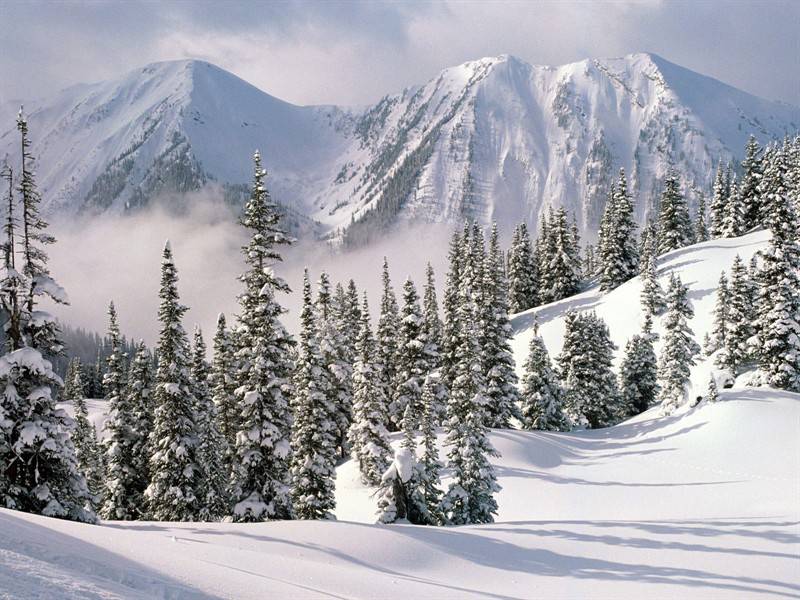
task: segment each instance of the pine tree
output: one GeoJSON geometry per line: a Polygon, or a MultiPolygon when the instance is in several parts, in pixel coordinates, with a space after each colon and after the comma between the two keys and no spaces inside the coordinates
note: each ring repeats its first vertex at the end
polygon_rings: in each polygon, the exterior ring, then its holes
{"type": "Polygon", "coordinates": [[[538,273],[537,266],[534,261],[533,250],[526,223],[520,223],[514,230],[508,261],[508,296],[510,312],[515,313],[524,311],[536,305],[538,293],[537,285],[538,273]]]}
{"type": "Polygon", "coordinates": [[[425,504],[430,520],[430,524],[443,524],[445,519],[441,506],[442,496],[440,474],[443,465],[439,459],[439,454],[435,426],[437,398],[436,393],[438,386],[433,377],[428,377],[425,382],[422,399],[424,407],[420,429],[422,437],[423,454],[419,462],[421,494],[425,504]]]}
{"type": "Polygon", "coordinates": [[[555,219],[550,225],[550,239],[547,251],[548,258],[547,277],[547,288],[551,290],[549,301],[559,300],[577,294],[579,287],[579,274],[577,270],[579,263],[579,251],[574,243],[574,239],[567,226],[566,211],[561,207],[557,213],[555,219]]]}
{"type": "Polygon", "coordinates": [[[624,359],[620,367],[619,386],[622,396],[624,405],[629,408],[631,416],[645,411],[655,403],[659,391],[656,355],[653,346],[656,336],[652,331],[652,318],[648,313],[645,318],[645,323],[641,334],[634,335],[626,344],[624,359]]]}
{"type": "Polygon", "coordinates": [[[697,243],[705,241],[709,239],[709,233],[706,221],[706,208],[704,196],[700,192],[694,226],[694,241],[697,243]]]}
{"type": "Polygon", "coordinates": [[[720,338],[721,342],[720,346],[721,350],[716,360],[716,365],[721,368],[729,369],[734,376],[738,375],[741,371],[741,367],[750,359],[750,338],[755,332],[753,327],[754,313],[752,286],[747,270],[738,253],[734,260],[731,270],[731,280],[724,294],[725,300],[725,307],[721,309],[720,320],[724,320],[725,333],[720,338]]]}
{"type": "Polygon", "coordinates": [[[426,343],[424,352],[426,365],[425,371],[427,376],[436,375],[435,382],[433,414],[434,423],[441,423],[445,417],[447,391],[441,381],[441,372],[443,365],[444,326],[439,315],[433,268],[429,262],[426,269],[426,283],[423,296],[423,333],[426,343]]]}
{"type": "Polygon", "coordinates": [[[662,413],[668,415],[685,402],[688,390],[690,369],[695,363],[695,357],[700,351],[687,322],[695,314],[687,297],[687,289],[673,272],[667,294],[667,313],[664,324],[666,331],[664,343],[658,366],[658,378],[661,389],[658,397],[661,404],[662,413]]]}
{"type": "Polygon", "coordinates": [[[106,465],[107,463],[106,487],[101,515],[106,520],[136,520],[144,515],[144,500],[136,484],[139,477],[136,467],[134,449],[139,433],[136,429],[133,407],[129,405],[125,389],[123,366],[125,359],[122,353],[120,335],[115,307],[112,301],[108,308],[109,322],[108,338],[110,342],[111,353],[107,360],[107,367],[103,382],[110,411],[106,429],[108,435],[106,465]]]}
{"type": "MultiPolygon", "coordinates": [[[[47,224],[39,215],[40,197],[36,187],[26,119],[21,109],[17,121],[21,144],[21,170],[17,189],[21,202],[21,230],[17,236],[17,225],[10,211],[6,223],[5,263],[0,276],[0,296],[6,317],[7,353],[0,358],[0,498],[0,506],[55,517],[91,522],[97,518],[88,506],[92,497],[79,467],[70,433],[73,424],[63,411],[56,408],[53,392],[63,385],[47,357],[57,356],[62,350],[57,323],[51,315],[39,309],[39,298],[46,297],[58,303],[66,304],[66,294],[50,276],[45,247],[55,241],[47,232],[47,224]],[[15,248],[18,244],[22,270],[17,270],[15,248]]],[[[9,209],[13,204],[13,198],[9,196],[9,209]]],[[[9,173],[9,186],[13,182],[9,173]]]]}
{"type": "Polygon", "coordinates": [[[657,278],[655,264],[656,258],[652,255],[647,256],[647,262],[644,273],[642,275],[642,290],[640,295],[641,303],[644,309],[645,314],[655,316],[661,314],[666,307],[664,296],[664,292],[657,278]]]}
{"type": "Polygon", "coordinates": [[[564,413],[564,394],[557,377],[553,370],[550,358],[543,340],[538,332],[538,324],[534,324],[534,330],[529,347],[528,357],[523,367],[524,373],[522,380],[521,402],[522,406],[522,422],[525,429],[536,430],[561,431],[568,431],[570,427],[569,422],[564,413]]]}
{"type": "Polygon", "coordinates": [[[707,354],[711,354],[724,346],[727,329],[729,304],[729,290],[727,277],[725,271],[723,270],[718,281],[712,333],[710,340],[710,344],[706,349],[707,354]]]}
{"type": "Polygon", "coordinates": [[[228,510],[228,474],[224,461],[226,450],[226,443],[218,427],[218,417],[209,387],[210,366],[206,360],[206,345],[200,328],[195,326],[191,362],[191,372],[194,396],[196,400],[197,429],[200,442],[198,450],[199,463],[202,469],[202,482],[201,493],[202,505],[199,516],[202,521],[218,521],[228,510]]]}
{"type": "Polygon", "coordinates": [[[153,431],[155,410],[154,399],[154,379],[152,357],[144,342],[139,342],[129,370],[128,381],[125,389],[126,405],[131,412],[132,418],[130,432],[133,437],[130,447],[133,458],[134,477],[129,483],[133,494],[144,502],[145,491],[150,482],[149,459],[152,452],[151,443],[151,436],[153,431]]]}
{"type": "Polygon", "coordinates": [[[707,402],[712,403],[719,401],[719,395],[717,385],[712,373],[709,378],[708,389],[706,398],[707,402]]]}
{"type": "Polygon", "coordinates": [[[451,237],[449,248],[449,268],[447,276],[443,302],[444,316],[442,350],[442,382],[448,394],[452,388],[455,377],[460,324],[459,319],[459,289],[464,262],[463,256],[466,234],[462,235],[461,231],[455,230],[451,237]]]}
{"type": "Polygon", "coordinates": [[[375,344],[370,324],[369,309],[365,292],[363,302],[356,346],[357,354],[353,377],[354,396],[353,419],[349,434],[350,446],[353,457],[358,463],[362,482],[367,485],[379,485],[383,474],[389,466],[389,458],[391,451],[385,424],[387,420],[386,411],[387,402],[384,396],[384,389],[379,379],[380,375],[375,363],[375,344]]]}
{"type": "Polygon", "coordinates": [[[693,232],[686,200],[680,190],[678,176],[674,169],[669,169],[664,182],[664,189],[661,196],[661,201],[658,228],[659,235],[658,242],[658,255],[689,245],[693,242],[693,232]]]}
{"type": "Polygon", "coordinates": [[[94,427],[89,421],[86,400],[79,359],[72,359],[67,377],[69,385],[65,385],[63,399],[73,404],[75,427],[71,435],[80,471],[86,479],[89,490],[93,497],[90,507],[94,510],[101,493],[104,476],[102,465],[98,459],[100,451],[94,427]]]}
{"type": "Polygon", "coordinates": [[[608,328],[604,321],[592,312],[579,314],[571,312],[566,315],[566,330],[563,349],[558,359],[566,394],[565,402],[568,415],[572,422],[580,426],[591,428],[605,427],[613,424],[625,416],[625,410],[618,390],[616,378],[611,369],[613,352],[616,348],[611,340],[608,328]]]}
{"type": "Polygon", "coordinates": [[[755,137],[751,135],[748,140],[745,150],[745,158],[741,164],[742,170],[742,177],[738,189],[738,194],[743,210],[743,233],[762,224],[762,200],[760,186],[762,175],[762,151],[755,137]]]}
{"type": "Polygon", "coordinates": [[[492,229],[488,253],[484,262],[483,275],[483,304],[481,308],[484,334],[481,341],[482,356],[481,363],[485,374],[487,402],[486,423],[488,427],[505,428],[510,427],[512,418],[520,416],[517,406],[519,398],[514,360],[510,345],[512,330],[508,316],[507,283],[502,266],[503,260],[496,223],[492,229]]]}
{"type": "MultiPolygon", "coordinates": [[[[235,358],[238,368],[235,400],[239,413],[235,418],[237,428],[232,486],[233,518],[239,521],[256,521],[291,518],[292,510],[290,493],[291,410],[288,397],[291,391],[292,357],[293,342],[279,319],[285,311],[277,300],[278,293],[289,293],[289,286],[273,272],[273,266],[281,260],[278,248],[291,242],[280,226],[280,215],[265,186],[266,171],[262,167],[260,153],[254,154],[254,175],[252,189],[240,222],[249,234],[248,243],[242,250],[247,268],[239,278],[245,288],[239,297],[240,311],[236,339],[238,347],[235,358]]],[[[229,414],[225,417],[230,425],[233,417],[229,414]]]]}
{"type": "Polygon", "coordinates": [[[298,359],[295,376],[295,395],[293,399],[294,426],[292,432],[292,461],[291,465],[292,483],[291,492],[295,516],[302,519],[332,519],[335,506],[334,492],[337,425],[332,417],[335,410],[331,403],[328,379],[320,375],[326,370],[319,346],[317,322],[311,295],[311,287],[307,270],[304,277],[303,303],[298,359]]]}
{"type": "Polygon", "coordinates": [[[627,183],[624,170],[620,169],[619,181],[612,192],[611,200],[607,205],[603,219],[604,223],[603,232],[604,236],[601,242],[600,259],[603,270],[601,276],[601,289],[605,291],[613,289],[636,275],[638,271],[639,255],[636,245],[635,226],[632,201],[627,190],[627,183]]]}
{"type": "MultiPolygon", "coordinates": [[[[384,256],[382,275],[382,293],[379,319],[377,327],[377,350],[378,362],[376,366],[380,371],[384,395],[389,402],[393,395],[393,386],[397,376],[397,366],[399,323],[399,310],[396,297],[392,287],[387,260],[384,256]]],[[[397,431],[402,415],[394,412],[387,405],[387,414],[389,419],[387,425],[390,431],[397,431]]]]}
{"type": "Polygon", "coordinates": [[[764,175],[769,184],[764,191],[765,204],[771,208],[765,224],[773,231],[769,246],[763,254],[758,280],[758,311],[756,328],[758,332],[759,352],[759,366],[771,386],[800,392],[800,247],[797,236],[798,220],[790,194],[791,186],[787,169],[782,169],[781,164],[772,164],[764,175]]]}
{"type": "Polygon", "coordinates": [[[331,416],[336,426],[336,444],[339,450],[339,457],[345,457],[349,453],[347,435],[352,419],[352,364],[351,349],[347,346],[349,342],[342,329],[344,325],[339,316],[339,309],[331,294],[329,275],[323,271],[320,275],[317,300],[315,305],[319,346],[322,358],[327,370],[326,378],[327,382],[326,387],[330,403],[334,411],[331,416]]]}
{"type": "Polygon", "coordinates": [[[746,209],[739,187],[734,178],[731,182],[725,214],[723,222],[723,237],[736,237],[744,234],[747,230],[745,218],[746,209]]]}
{"type": "Polygon", "coordinates": [[[656,225],[651,219],[643,228],[640,238],[639,253],[640,257],[639,266],[639,274],[643,275],[646,269],[650,258],[658,259],[658,234],[656,225]]]}
{"type": "Polygon", "coordinates": [[[199,441],[195,407],[189,364],[189,342],[181,321],[187,308],[180,303],[177,287],[178,278],[170,244],[164,247],[161,274],[160,303],[158,315],[161,326],[158,345],[159,361],[154,396],[156,408],[152,438],[152,454],[150,458],[151,481],[145,493],[149,506],[149,518],[161,521],[195,521],[199,516],[203,501],[200,495],[202,470],[198,462],[199,441]]]}
{"type": "MultiPolygon", "coordinates": [[[[427,341],[424,335],[424,320],[419,303],[419,297],[412,281],[407,279],[403,287],[403,305],[401,315],[398,341],[396,378],[393,387],[394,391],[389,411],[394,419],[398,415],[404,415],[408,406],[412,417],[412,425],[416,426],[422,414],[422,387],[427,371],[427,362],[425,352],[427,341]]],[[[395,422],[396,427],[402,423],[395,422]]]]}
{"type": "Polygon", "coordinates": [[[728,192],[730,185],[728,181],[727,185],[721,160],[718,165],[713,186],[713,196],[710,208],[710,225],[709,232],[711,238],[718,238],[723,237],[725,217],[727,212],[728,192]]]}
{"type": "Polygon", "coordinates": [[[217,327],[214,339],[214,354],[210,377],[210,387],[219,422],[219,429],[225,441],[225,446],[227,450],[226,461],[230,470],[232,466],[236,441],[236,434],[239,428],[240,413],[235,394],[236,387],[234,357],[234,345],[231,332],[227,329],[226,320],[224,314],[219,314],[217,321],[217,327]]]}
{"type": "Polygon", "coordinates": [[[466,261],[461,272],[458,300],[454,377],[448,401],[448,419],[446,423],[448,454],[448,465],[454,476],[442,505],[452,524],[491,523],[498,507],[493,494],[499,490],[493,468],[487,458],[499,455],[489,441],[484,421],[486,408],[485,382],[481,370],[478,318],[476,265],[471,261],[466,261]]]}

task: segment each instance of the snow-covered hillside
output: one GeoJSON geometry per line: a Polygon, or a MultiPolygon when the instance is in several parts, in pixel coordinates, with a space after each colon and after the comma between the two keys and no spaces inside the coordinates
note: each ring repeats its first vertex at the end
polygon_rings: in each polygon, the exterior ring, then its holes
{"type": "MultiPolygon", "coordinates": [[[[728,598],[795,597],[800,595],[800,435],[800,395],[764,388],[748,388],[741,383],[721,391],[719,403],[703,403],[662,418],[657,407],[608,429],[567,433],[494,430],[490,439],[502,456],[493,460],[500,486],[496,524],[458,527],[375,525],[375,491],[362,485],[352,461],[338,467],[336,522],[271,522],[262,524],[109,522],[93,526],[0,510],[0,593],[9,597],[112,598],[276,597],[323,598],[570,598],[583,597],[728,598]]],[[[696,315],[690,324],[699,337],[709,328],[718,272],[729,267],[736,253],[746,259],[766,244],[768,233],[758,232],[740,238],[711,241],[667,254],[658,263],[661,278],[676,270],[688,286],[696,315]]],[[[551,355],[560,350],[563,315],[568,308],[595,309],[608,323],[618,346],[639,329],[639,282],[634,280],[603,296],[595,290],[536,310],[551,355]]],[[[516,359],[521,364],[530,334],[532,311],[514,317],[516,359]]],[[[102,423],[104,403],[94,402],[89,405],[94,423],[102,423]]],[[[710,366],[698,364],[693,375],[704,383],[710,366]]]]}
{"type": "MultiPolygon", "coordinates": [[[[449,68],[424,85],[390,95],[367,109],[293,106],[268,95],[227,72],[201,61],[178,61],[152,64],[111,82],[75,86],[50,99],[28,105],[43,194],[51,210],[108,209],[140,204],[159,192],[192,189],[212,180],[235,187],[250,182],[250,154],[260,147],[271,175],[270,186],[277,199],[315,220],[334,237],[360,244],[399,220],[460,221],[465,216],[498,221],[504,229],[524,219],[533,226],[548,205],[563,205],[576,213],[583,234],[592,238],[603,209],[608,185],[620,167],[627,168],[639,218],[650,210],[668,163],[680,169],[686,189],[708,192],[716,161],[740,154],[750,132],[764,142],[799,130],[800,108],[763,100],[649,54],[634,54],[623,58],[588,60],[559,67],[533,66],[511,56],[486,58],[449,68]]],[[[16,140],[12,122],[0,125],[0,153],[14,155],[16,140]]]]}

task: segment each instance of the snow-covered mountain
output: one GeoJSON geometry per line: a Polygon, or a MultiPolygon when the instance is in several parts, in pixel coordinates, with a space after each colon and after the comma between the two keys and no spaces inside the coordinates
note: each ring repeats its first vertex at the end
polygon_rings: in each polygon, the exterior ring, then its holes
{"type": "MultiPolygon", "coordinates": [[[[645,217],[657,197],[660,181],[669,163],[680,169],[687,191],[707,192],[716,161],[741,154],[747,136],[753,133],[763,142],[798,131],[800,108],[763,100],[649,54],[636,54],[616,59],[587,60],[559,67],[533,66],[511,56],[485,58],[445,70],[423,86],[409,88],[364,109],[295,106],[272,97],[231,74],[205,62],[191,60],[156,63],[130,73],[121,80],[69,88],[55,97],[28,105],[42,190],[51,211],[118,210],[143,204],[158,192],[194,189],[215,180],[233,200],[250,180],[252,150],[260,147],[269,170],[272,195],[297,213],[312,218],[333,237],[359,244],[400,220],[459,221],[466,215],[507,226],[524,219],[534,226],[548,205],[565,206],[576,213],[582,232],[592,234],[598,224],[609,183],[623,166],[631,177],[640,219],[645,217]]],[[[16,140],[11,123],[3,123],[0,152],[14,155],[16,140]]]]}

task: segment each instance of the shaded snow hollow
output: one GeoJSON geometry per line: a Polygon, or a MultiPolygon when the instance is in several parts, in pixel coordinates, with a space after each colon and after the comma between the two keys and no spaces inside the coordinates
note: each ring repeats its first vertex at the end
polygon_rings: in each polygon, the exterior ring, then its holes
{"type": "MultiPolygon", "coordinates": [[[[259,524],[117,523],[90,526],[2,510],[0,514],[0,592],[12,597],[111,598],[169,597],[282,598],[532,598],[616,597],[694,598],[797,597],[800,593],[800,436],[800,395],[762,388],[737,387],[720,391],[720,400],[663,418],[655,408],[613,428],[571,434],[493,430],[491,440],[503,456],[493,460],[502,487],[495,525],[440,528],[374,524],[376,497],[359,483],[355,465],[349,461],[338,469],[336,522],[276,522],[259,524]]],[[[661,277],[679,268],[697,313],[692,325],[699,337],[709,325],[717,277],[738,251],[745,260],[766,241],[766,234],[757,233],[734,240],[717,240],[666,255],[658,265],[661,277]]],[[[639,328],[637,279],[604,296],[591,290],[575,298],[537,309],[551,354],[558,351],[562,312],[570,305],[592,306],[608,323],[619,346],[639,328]]],[[[517,356],[529,337],[530,313],[515,316],[517,356]]],[[[708,367],[701,363],[694,371],[699,378],[708,367]]]]}

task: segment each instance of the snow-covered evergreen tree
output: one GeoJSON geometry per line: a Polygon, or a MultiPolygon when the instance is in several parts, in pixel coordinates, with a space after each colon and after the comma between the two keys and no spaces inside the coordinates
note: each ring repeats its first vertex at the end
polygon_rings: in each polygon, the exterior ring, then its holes
{"type": "Polygon", "coordinates": [[[760,186],[762,175],[762,151],[755,137],[751,134],[745,148],[745,157],[741,164],[742,176],[738,188],[738,196],[743,209],[743,232],[747,231],[762,224],[762,197],[760,186]]]}
{"type": "Polygon", "coordinates": [[[666,307],[664,292],[657,278],[655,265],[656,259],[652,254],[648,255],[645,269],[642,275],[642,290],[640,295],[641,303],[646,314],[655,316],[661,314],[666,307]]]}
{"type": "Polygon", "coordinates": [[[217,414],[219,429],[225,441],[226,454],[225,458],[229,471],[232,466],[236,443],[236,434],[239,428],[240,410],[237,404],[235,392],[236,388],[234,346],[231,333],[227,326],[224,314],[219,314],[217,321],[217,327],[213,343],[214,353],[210,376],[210,389],[217,414]]]}
{"type": "Polygon", "coordinates": [[[160,304],[158,314],[161,326],[158,345],[159,361],[154,396],[156,406],[150,463],[151,482],[145,492],[149,507],[149,518],[161,521],[193,521],[198,519],[202,505],[202,470],[199,464],[199,444],[196,409],[190,370],[189,342],[182,324],[182,318],[187,309],[180,301],[177,286],[178,277],[170,245],[168,241],[164,248],[161,272],[160,304]]]}
{"type": "Polygon", "coordinates": [[[202,505],[199,516],[203,521],[216,521],[223,517],[228,511],[229,472],[225,464],[225,457],[227,450],[227,444],[220,431],[218,417],[209,386],[210,366],[206,359],[206,346],[200,327],[195,327],[191,361],[191,371],[194,395],[196,400],[197,425],[200,444],[198,450],[199,463],[202,469],[202,505]]]}
{"type": "Polygon", "coordinates": [[[633,336],[626,344],[624,357],[620,368],[619,385],[624,405],[629,409],[631,415],[635,415],[645,411],[655,403],[659,391],[656,354],[653,346],[656,336],[652,331],[652,319],[650,315],[646,314],[644,325],[641,333],[633,336]]]}
{"type": "Polygon", "coordinates": [[[667,312],[664,323],[665,331],[664,343],[659,360],[658,371],[658,379],[661,389],[658,397],[661,404],[662,413],[668,415],[685,402],[688,390],[690,369],[695,363],[695,358],[700,349],[694,339],[692,330],[689,328],[688,321],[694,313],[687,295],[687,289],[678,275],[672,273],[667,294],[667,312]]]}
{"type": "Polygon", "coordinates": [[[520,223],[514,231],[508,258],[508,299],[510,312],[517,313],[531,308],[537,304],[538,294],[538,271],[533,254],[533,249],[526,223],[520,223]]]}
{"type": "Polygon", "coordinates": [[[750,338],[755,333],[753,323],[755,316],[755,306],[753,302],[753,286],[746,268],[741,259],[737,253],[732,266],[730,283],[721,294],[725,299],[725,308],[717,306],[720,313],[717,319],[724,320],[725,334],[720,336],[720,346],[721,352],[717,355],[716,362],[717,367],[728,369],[735,376],[740,373],[744,364],[751,359],[750,338]]]}
{"type": "Polygon", "coordinates": [[[534,331],[529,347],[529,353],[523,367],[524,371],[520,398],[522,406],[522,422],[525,429],[557,431],[569,431],[570,425],[564,411],[564,394],[557,376],[552,367],[551,360],[543,340],[538,332],[538,324],[534,324],[534,331]]]}
{"type": "Polygon", "coordinates": [[[640,236],[639,253],[640,258],[639,263],[639,275],[644,274],[649,262],[650,258],[657,259],[658,255],[658,236],[657,227],[654,221],[649,220],[643,228],[640,236]]]}
{"type": "Polygon", "coordinates": [[[459,318],[459,289],[464,262],[465,244],[468,233],[455,230],[451,237],[449,248],[449,266],[444,293],[443,304],[444,316],[442,350],[442,382],[448,394],[452,387],[455,376],[460,325],[459,318]]]}
{"type": "Polygon", "coordinates": [[[486,423],[489,427],[510,428],[512,418],[520,416],[517,406],[519,398],[514,360],[509,341],[512,335],[512,331],[508,315],[507,282],[504,273],[502,251],[499,244],[499,236],[496,224],[493,224],[488,251],[483,268],[483,298],[481,307],[483,331],[481,342],[482,357],[481,362],[485,376],[487,401],[486,412],[486,423]]]}
{"type": "Polygon", "coordinates": [[[317,320],[311,295],[311,286],[307,270],[304,277],[303,303],[298,359],[295,376],[295,393],[292,405],[294,417],[294,424],[292,432],[291,493],[295,516],[302,519],[332,519],[335,506],[334,484],[337,449],[337,425],[333,418],[335,410],[331,402],[328,377],[324,376],[326,368],[319,346],[317,320]]]}
{"type": "Polygon", "coordinates": [[[611,369],[613,352],[616,348],[611,340],[608,328],[604,321],[593,313],[579,313],[569,312],[565,318],[566,328],[563,349],[558,359],[566,394],[565,402],[568,415],[573,423],[579,426],[593,428],[610,426],[624,417],[625,411],[617,385],[617,380],[611,369]]]}
{"type": "Polygon", "coordinates": [[[122,353],[120,334],[115,307],[112,301],[108,308],[109,321],[108,338],[110,342],[111,353],[107,360],[107,367],[103,382],[110,411],[106,429],[108,436],[106,456],[107,471],[105,479],[106,486],[101,514],[104,519],[113,520],[135,520],[141,518],[145,512],[143,498],[137,482],[140,475],[136,469],[134,447],[139,434],[134,419],[134,409],[129,404],[125,389],[123,366],[125,359],[122,353]]]}
{"type": "Polygon", "coordinates": [[[363,302],[356,346],[357,354],[353,377],[354,400],[353,407],[353,421],[349,434],[351,453],[359,466],[362,482],[367,485],[379,485],[383,474],[389,466],[390,449],[387,430],[385,424],[387,420],[386,412],[387,402],[384,395],[384,389],[380,380],[380,373],[376,367],[375,343],[370,324],[369,309],[365,291],[363,302]]]}
{"type": "Polygon", "coordinates": [[[704,195],[700,193],[694,224],[694,241],[697,243],[705,241],[709,239],[709,233],[706,218],[706,207],[704,195]]]}
{"type": "MultiPolygon", "coordinates": [[[[384,390],[384,395],[387,401],[391,401],[393,394],[393,388],[397,375],[397,366],[399,323],[399,310],[397,300],[391,282],[389,271],[388,260],[384,257],[382,272],[382,293],[379,318],[377,328],[377,353],[378,361],[376,365],[381,374],[381,380],[384,390]]],[[[388,418],[387,427],[392,431],[396,431],[403,414],[396,414],[387,405],[387,414],[388,418]]]]}
{"type": "Polygon", "coordinates": [[[712,333],[709,346],[705,349],[706,353],[710,355],[724,346],[727,329],[729,302],[729,293],[728,280],[725,271],[723,270],[718,281],[713,321],[712,333]]]}
{"type": "Polygon", "coordinates": [[[422,440],[423,452],[418,464],[421,494],[426,506],[430,524],[443,524],[445,519],[441,506],[442,496],[440,474],[443,465],[439,459],[439,453],[435,425],[437,418],[437,399],[436,394],[439,386],[433,377],[428,377],[424,384],[422,401],[424,406],[420,429],[422,440]]]}
{"type": "Polygon", "coordinates": [[[718,389],[713,373],[709,377],[708,387],[706,397],[707,402],[712,403],[719,401],[719,394],[718,389]]]}
{"type": "Polygon", "coordinates": [[[325,389],[334,412],[331,416],[336,426],[335,438],[339,456],[343,458],[349,453],[347,435],[352,419],[352,362],[351,349],[346,346],[349,342],[342,329],[344,325],[340,318],[339,310],[331,293],[329,276],[323,271],[320,275],[317,298],[315,306],[319,347],[327,372],[324,376],[326,380],[325,389]]]}
{"type": "Polygon", "coordinates": [[[741,195],[739,186],[734,177],[730,185],[730,189],[726,206],[726,210],[723,222],[723,228],[722,233],[723,237],[736,237],[742,235],[747,231],[745,217],[746,208],[741,195]]]}
{"type": "MultiPolygon", "coordinates": [[[[405,418],[406,408],[410,407],[412,424],[415,428],[422,414],[422,388],[427,372],[427,359],[425,352],[427,341],[424,334],[424,318],[420,307],[418,294],[412,281],[407,279],[403,287],[403,305],[401,313],[398,341],[396,376],[393,388],[393,396],[390,405],[390,412],[394,420],[399,414],[405,418]]],[[[395,426],[398,427],[403,423],[395,421],[395,426]]]]}
{"type": "Polygon", "coordinates": [[[661,197],[658,228],[658,255],[689,245],[693,242],[693,231],[686,200],[680,190],[678,175],[674,169],[670,169],[665,178],[663,191],[661,197]]]}
{"type": "Polygon", "coordinates": [[[233,518],[239,521],[255,521],[290,518],[292,502],[289,494],[290,472],[291,409],[289,403],[292,368],[291,354],[293,342],[279,319],[284,311],[277,298],[278,293],[289,293],[289,287],[272,269],[282,259],[278,248],[291,242],[280,226],[280,215],[265,186],[266,171],[262,167],[260,153],[254,155],[254,177],[251,191],[240,222],[249,234],[248,244],[242,248],[246,269],[239,278],[245,288],[239,297],[240,310],[235,339],[238,347],[235,358],[238,381],[235,396],[238,410],[232,490],[233,518]]]}
{"type": "Polygon", "coordinates": [[[605,208],[600,249],[600,262],[602,266],[601,281],[601,289],[605,291],[613,289],[636,275],[638,271],[639,256],[635,233],[636,226],[633,211],[633,205],[627,189],[627,183],[624,170],[620,169],[619,179],[612,192],[611,197],[605,208]]]}
{"type": "Polygon", "coordinates": [[[759,365],[769,384],[775,387],[800,392],[800,246],[798,242],[798,217],[795,211],[796,200],[791,198],[791,182],[788,176],[790,169],[779,160],[769,166],[764,178],[768,183],[763,191],[765,204],[770,207],[765,224],[773,231],[769,246],[763,254],[758,280],[758,312],[756,328],[758,333],[759,365]]]}
{"type": "Polygon", "coordinates": [[[443,361],[444,326],[440,317],[433,269],[429,262],[426,269],[426,283],[423,296],[423,332],[425,340],[425,348],[426,376],[436,374],[434,396],[434,423],[441,423],[445,417],[447,391],[441,380],[441,372],[443,361]]]}
{"type": "Polygon", "coordinates": [[[129,371],[125,390],[126,404],[130,411],[132,416],[130,432],[133,437],[130,446],[133,457],[133,465],[135,476],[130,483],[131,488],[135,496],[144,500],[144,493],[150,481],[149,460],[152,452],[151,443],[151,437],[154,425],[154,378],[152,358],[151,354],[144,342],[140,342],[137,347],[129,371]]]}
{"type": "Polygon", "coordinates": [[[719,161],[713,186],[713,195],[710,210],[710,222],[709,233],[711,238],[718,238],[723,237],[725,218],[727,212],[728,194],[730,183],[725,181],[725,172],[721,161],[719,161]]]}
{"type": "Polygon", "coordinates": [[[90,423],[86,401],[85,392],[80,365],[80,360],[76,358],[70,362],[70,368],[67,374],[69,385],[65,384],[63,397],[65,401],[73,403],[75,427],[71,434],[72,441],[75,448],[79,469],[86,479],[89,490],[93,497],[91,508],[95,509],[100,496],[105,475],[102,462],[99,460],[100,450],[94,426],[90,423]]]}
{"type": "Polygon", "coordinates": [[[466,261],[461,272],[457,306],[457,339],[453,381],[448,402],[448,418],[446,423],[448,454],[448,465],[454,476],[442,504],[449,521],[454,524],[483,523],[492,522],[497,510],[497,504],[493,494],[500,489],[488,457],[498,455],[488,438],[485,422],[486,404],[485,382],[481,368],[481,356],[479,344],[479,311],[476,299],[478,290],[473,288],[478,282],[473,261],[466,261]]]}
{"type": "Polygon", "coordinates": [[[545,258],[546,266],[541,288],[549,290],[546,301],[550,302],[568,297],[577,293],[579,288],[580,275],[578,269],[580,263],[579,256],[579,249],[575,244],[575,240],[568,226],[566,212],[562,207],[557,212],[554,218],[550,220],[549,226],[548,241],[545,251],[545,258]]]}

